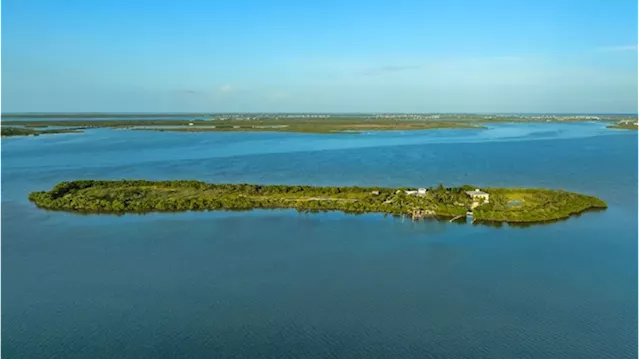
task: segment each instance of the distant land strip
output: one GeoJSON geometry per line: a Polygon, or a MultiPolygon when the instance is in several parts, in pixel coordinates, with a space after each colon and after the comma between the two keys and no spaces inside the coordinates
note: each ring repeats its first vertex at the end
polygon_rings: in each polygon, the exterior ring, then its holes
{"type": "Polygon", "coordinates": [[[615,129],[634,130],[638,131],[638,123],[637,121],[634,123],[619,123],[607,126],[607,128],[615,129]]]}
{"type": "Polygon", "coordinates": [[[1,127],[1,137],[26,136],[36,136],[49,134],[70,133],[84,133],[79,129],[72,128],[68,129],[54,129],[44,130],[27,128],[13,127],[1,127]]]}
{"type": "Polygon", "coordinates": [[[173,119],[135,120],[31,120],[27,121],[13,120],[2,120],[3,132],[6,126],[19,126],[27,128],[46,128],[50,126],[65,127],[100,128],[127,129],[151,131],[190,132],[288,132],[311,133],[350,133],[366,131],[405,130],[420,130],[445,128],[478,129],[485,128],[480,124],[466,122],[375,119],[331,118],[323,119],[304,119],[274,119],[252,120],[231,119],[217,120],[177,120],[173,119]]]}
{"type": "Polygon", "coordinates": [[[440,115],[377,115],[343,116],[314,114],[294,116],[290,115],[246,114],[192,115],[182,114],[142,114],[138,115],[128,114],[41,114],[38,120],[36,115],[17,114],[3,115],[2,128],[2,136],[13,136],[42,134],[47,127],[58,127],[58,132],[50,131],[46,133],[60,133],[83,129],[100,128],[169,132],[287,132],[327,134],[356,133],[375,131],[447,129],[485,129],[487,124],[498,123],[547,123],[600,121],[609,124],[608,128],[629,129],[637,129],[637,119],[630,117],[574,116],[474,115],[456,115],[452,114],[440,115]],[[37,131],[16,131],[15,128],[29,128],[37,131]]]}

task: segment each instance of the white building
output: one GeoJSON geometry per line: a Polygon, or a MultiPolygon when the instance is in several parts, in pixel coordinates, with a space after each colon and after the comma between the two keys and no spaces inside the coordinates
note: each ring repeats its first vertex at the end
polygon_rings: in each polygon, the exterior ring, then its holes
{"type": "Polygon", "coordinates": [[[483,200],[485,204],[489,202],[489,194],[480,190],[481,189],[476,189],[473,191],[467,191],[466,194],[475,200],[483,200]]]}
{"type": "Polygon", "coordinates": [[[420,188],[417,190],[408,190],[404,192],[408,195],[412,195],[425,196],[427,192],[427,189],[425,188],[420,188]]]}

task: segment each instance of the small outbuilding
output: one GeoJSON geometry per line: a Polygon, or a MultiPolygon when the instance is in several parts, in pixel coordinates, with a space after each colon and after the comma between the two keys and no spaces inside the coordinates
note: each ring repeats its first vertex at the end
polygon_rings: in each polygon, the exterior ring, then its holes
{"type": "Polygon", "coordinates": [[[378,195],[381,193],[377,190],[374,190],[370,192],[372,193],[370,194],[374,195],[378,195]]]}
{"type": "Polygon", "coordinates": [[[476,189],[473,191],[467,191],[466,194],[475,200],[481,200],[485,203],[489,202],[489,194],[480,190],[481,189],[476,189]]]}

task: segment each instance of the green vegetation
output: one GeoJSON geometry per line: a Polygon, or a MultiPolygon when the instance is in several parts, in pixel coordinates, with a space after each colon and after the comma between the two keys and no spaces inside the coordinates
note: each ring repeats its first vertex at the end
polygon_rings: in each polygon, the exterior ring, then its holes
{"type": "Polygon", "coordinates": [[[184,132],[275,132],[322,133],[332,133],[389,130],[417,130],[447,128],[469,128],[474,129],[485,128],[480,125],[462,122],[444,121],[431,121],[379,119],[337,118],[295,118],[279,119],[270,118],[249,120],[241,119],[203,120],[156,119],[152,120],[62,120],[16,121],[6,120],[2,123],[9,125],[18,125],[32,127],[61,126],[68,126],[120,128],[142,130],[184,132]]]}
{"type": "Polygon", "coordinates": [[[605,202],[595,197],[563,191],[558,191],[543,189],[520,189],[491,188],[486,190],[490,195],[490,203],[483,204],[473,210],[474,219],[481,221],[508,222],[538,222],[558,220],[567,218],[572,215],[591,209],[603,209],[608,206],[605,202]]]}
{"type": "Polygon", "coordinates": [[[199,116],[206,116],[206,114],[198,113],[160,113],[162,114],[154,113],[41,113],[37,112],[35,113],[10,113],[2,114],[2,118],[41,118],[45,119],[50,118],[157,118],[170,118],[190,116],[196,117],[199,116]]]}
{"type": "Polygon", "coordinates": [[[63,127],[112,128],[154,131],[189,132],[286,132],[309,133],[335,133],[389,130],[417,130],[455,128],[483,129],[485,124],[502,123],[557,122],[574,122],[597,121],[621,124],[629,121],[633,117],[621,115],[594,116],[590,115],[566,115],[466,114],[348,114],[341,115],[331,114],[217,114],[213,115],[201,114],[34,114],[3,114],[3,124],[30,127],[63,126],[63,127]]]}
{"type": "Polygon", "coordinates": [[[77,119],[51,120],[47,119],[39,120],[9,120],[3,119],[2,124],[14,126],[37,127],[59,126],[68,127],[104,128],[127,128],[139,126],[188,126],[190,122],[199,125],[211,125],[211,123],[206,123],[201,120],[164,119],[160,118],[139,120],[117,119],[99,119],[95,120],[89,119],[77,119]]]}
{"type": "Polygon", "coordinates": [[[479,205],[466,195],[466,191],[473,190],[472,185],[446,189],[441,185],[436,188],[430,188],[424,196],[407,194],[404,189],[373,187],[327,187],[237,184],[211,184],[195,181],[155,181],[133,180],[109,181],[80,180],[60,183],[49,191],[31,193],[28,198],[42,209],[89,213],[133,213],[220,210],[247,210],[259,208],[292,208],[301,211],[325,211],[336,210],[352,213],[378,212],[396,215],[409,215],[415,217],[441,217],[448,218],[464,216],[472,206],[474,218],[481,221],[537,222],[562,219],[592,208],[606,208],[606,203],[594,197],[569,192],[538,189],[508,189],[496,188],[484,189],[491,195],[489,203],[479,205]]]}
{"type": "Polygon", "coordinates": [[[363,119],[359,120],[339,119],[325,119],[307,120],[302,119],[298,120],[256,120],[252,121],[234,120],[226,120],[208,121],[204,124],[193,122],[191,126],[171,128],[147,128],[146,130],[182,132],[273,132],[322,133],[358,133],[364,131],[407,130],[418,130],[452,128],[480,129],[484,126],[453,122],[382,120],[371,120],[363,119]]]}
{"type": "Polygon", "coordinates": [[[618,129],[634,130],[638,130],[638,126],[637,122],[633,123],[619,123],[607,126],[607,128],[618,129]]]}
{"type": "Polygon", "coordinates": [[[28,128],[8,127],[2,127],[1,132],[2,137],[15,136],[38,136],[42,134],[72,133],[82,133],[82,131],[75,129],[64,129],[42,130],[37,130],[28,128]]]}

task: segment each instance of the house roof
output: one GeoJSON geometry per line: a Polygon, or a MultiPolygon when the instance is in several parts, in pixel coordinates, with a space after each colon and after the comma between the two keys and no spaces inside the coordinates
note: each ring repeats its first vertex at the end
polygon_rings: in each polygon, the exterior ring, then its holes
{"type": "Polygon", "coordinates": [[[466,192],[467,194],[472,196],[475,195],[488,195],[488,193],[481,191],[478,189],[477,189],[473,191],[468,191],[466,192]]]}

